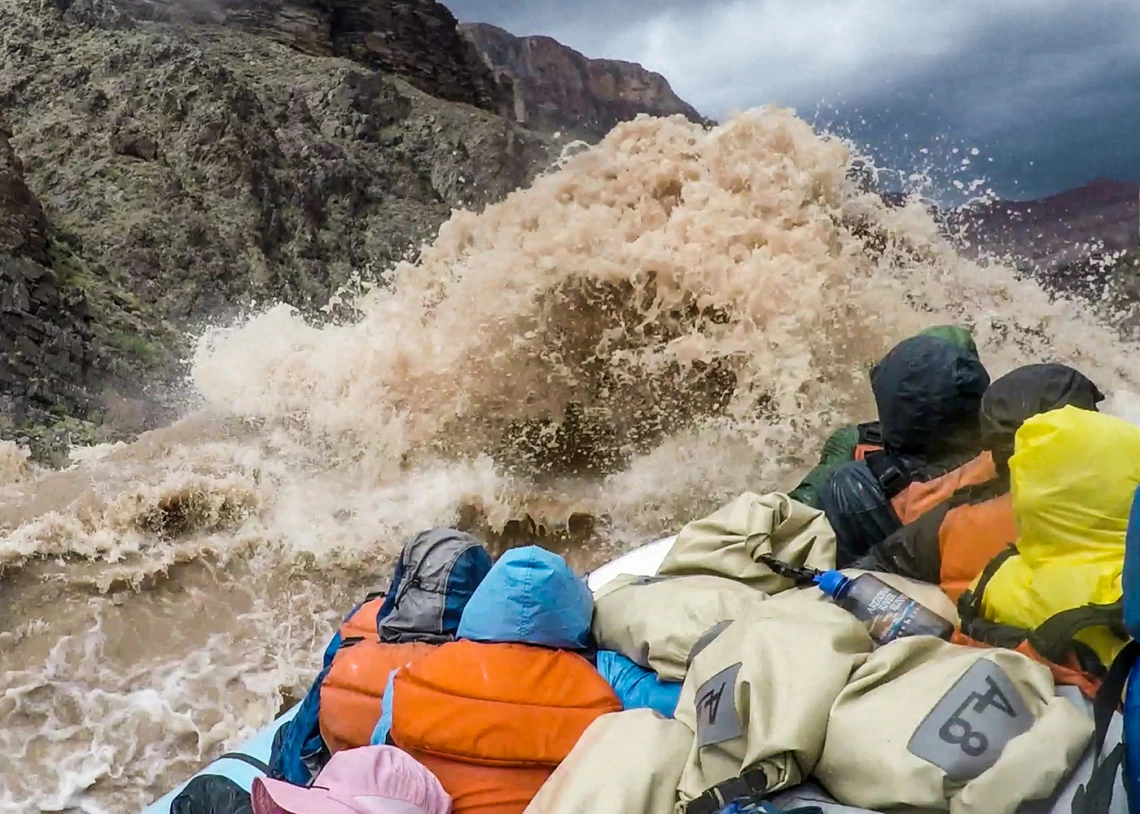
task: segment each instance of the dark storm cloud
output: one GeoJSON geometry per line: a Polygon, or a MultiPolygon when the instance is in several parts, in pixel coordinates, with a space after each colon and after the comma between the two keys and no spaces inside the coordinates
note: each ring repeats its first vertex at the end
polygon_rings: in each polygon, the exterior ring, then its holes
{"type": "Polygon", "coordinates": [[[930,0],[677,0],[452,0],[448,4],[460,19],[490,21],[519,34],[548,34],[588,54],[634,60],[665,75],[679,94],[707,115],[720,118],[735,110],[768,103],[795,107],[800,114],[867,144],[887,163],[920,168],[931,162],[942,176],[964,178],[985,174],[1002,194],[1037,196],[1103,175],[1140,181],[1140,1],[1123,0],[974,0],[952,3],[930,0]]]}

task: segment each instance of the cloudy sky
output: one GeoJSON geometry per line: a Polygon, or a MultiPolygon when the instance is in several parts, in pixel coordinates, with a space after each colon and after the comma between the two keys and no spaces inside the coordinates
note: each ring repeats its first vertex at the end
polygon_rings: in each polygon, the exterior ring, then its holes
{"type": "Polygon", "coordinates": [[[722,118],[734,111],[770,102],[795,108],[800,115],[868,146],[881,162],[905,173],[924,169],[935,179],[940,197],[953,194],[953,182],[985,177],[1003,197],[1036,197],[1081,184],[1101,175],[1140,182],[1140,0],[444,0],[460,20],[492,22],[518,34],[547,34],[591,56],[633,60],[665,75],[677,93],[709,117],[722,118]]]}

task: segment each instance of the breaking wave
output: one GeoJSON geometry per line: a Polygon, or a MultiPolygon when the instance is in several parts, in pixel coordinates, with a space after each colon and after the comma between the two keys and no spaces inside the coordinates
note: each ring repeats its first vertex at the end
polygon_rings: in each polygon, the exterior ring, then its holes
{"type": "Polygon", "coordinates": [[[816,133],[786,110],[745,113],[710,131],[680,119],[638,119],[482,213],[456,212],[416,263],[403,263],[349,302],[354,318],[318,327],[284,304],[202,335],[193,362],[193,381],[204,409],[132,444],[77,451],[65,472],[35,471],[17,448],[0,447],[0,618],[13,620],[0,636],[1,812],[37,810],[131,811],[258,727],[301,692],[315,672],[316,655],[342,612],[363,590],[383,582],[402,540],[430,525],[453,524],[475,531],[497,548],[537,539],[583,569],[673,529],[742,490],[789,489],[812,462],[822,436],[840,424],[872,415],[866,371],[893,343],[933,323],[958,322],[970,326],[993,376],[1027,361],[1065,361],[1087,372],[1126,414],[1134,411],[1140,356],[1103,325],[1002,265],[960,258],[917,202],[893,208],[860,186],[848,144],[816,133]]]}

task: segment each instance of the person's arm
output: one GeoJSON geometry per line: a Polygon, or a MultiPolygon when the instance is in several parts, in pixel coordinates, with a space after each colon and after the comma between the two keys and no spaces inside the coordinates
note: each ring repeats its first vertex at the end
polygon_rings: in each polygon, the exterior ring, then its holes
{"type": "Polygon", "coordinates": [[[939,544],[940,527],[951,505],[948,500],[932,509],[913,522],[898,529],[849,566],[857,569],[895,574],[918,581],[939,585],[941,574],[941,560],[939,544]]]}
{"type": "Polygon", "coordinates": [[[820,508],[819,493],[833,470],[837,467],[854,459],[856,449],[859,443],[859,431],[857,426],[848,426],[833,432],[824,443],[819,462],[801,481],[799,485],[788,494],[791,498],[814,508],[820,508]]]}
{"type": "Polygon", "coordinates": [[[654,672],[635,663],[623,655],[614,651],[601,650],[597,652],[596,668],[611,687],[621,702],[624,709],[649,708],[669,718],[673,717],[682,686],[681,682],[661,680],[654,672]]]}

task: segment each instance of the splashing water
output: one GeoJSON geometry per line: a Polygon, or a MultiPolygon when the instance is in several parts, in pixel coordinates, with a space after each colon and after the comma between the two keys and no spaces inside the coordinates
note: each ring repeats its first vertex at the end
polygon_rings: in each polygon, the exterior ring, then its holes
{"type": "Polygon", "coordinates": [[[960,259],[919,204],[889,208],[848,177],[853,158],[842,140],[822,137],[787,111],[761,109],[708,131],[680,119],[638,119],[481,214],[456,212],[418,261],[393,268],[386,283],[355,298],[355,321],[316,328],[282,305],[201,337],[192,373],[206,410],[130,444],[85,451],[70,470],[46,473],[8,464],[19,454],[0,449],[0,560],[5,588],[0,593],[0,715],[0,811],[131,811],[254,731],[304,691],[337,619],[364,590],[382,582],[405,538],[433,524],[458,524],[499,547],[537,538],[583,568],[674,529],[743,490],[790,489],[813,461],[821,438],[837,425],[873,414],[865,372],[892,344],[930,324],[954,321],[970,325],[993,376],[1028,361],[1061,360],[1088,372],[1126,416],[1136,412],[1140,356],[1070,303],[1055,300],[1005,267],[960,259]]]}
{"type": "Polygon", "coordinates": [[[30,469],[28,461],[30,454],[28,450],[11,441],[0,441],[0,486],[19,482],[30,476],[30,469]]]}

